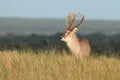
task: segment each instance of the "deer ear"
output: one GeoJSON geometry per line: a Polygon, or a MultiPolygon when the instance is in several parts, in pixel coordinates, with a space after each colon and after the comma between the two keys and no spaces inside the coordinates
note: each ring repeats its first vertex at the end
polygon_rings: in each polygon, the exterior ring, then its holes
{"type": "Polygon", "coordinates": [[[73,30],[74,33],[75,31],[75,34],[78,30],[78,28],[76,26],[73,30]]]}

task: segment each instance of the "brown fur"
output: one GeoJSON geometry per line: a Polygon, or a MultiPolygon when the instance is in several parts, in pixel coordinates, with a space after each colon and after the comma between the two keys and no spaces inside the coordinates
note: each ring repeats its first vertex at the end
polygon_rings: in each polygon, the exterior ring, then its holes
{"type": "Polygon", "coordinates": [[[80,44],[81,48],[81,50],[83,53],[82,52],[82,57],[86,57],[89,56],[91,49],[89,43],[90,42],[86,39],[82,38],[83,39],[79,39],[80,44]]]}

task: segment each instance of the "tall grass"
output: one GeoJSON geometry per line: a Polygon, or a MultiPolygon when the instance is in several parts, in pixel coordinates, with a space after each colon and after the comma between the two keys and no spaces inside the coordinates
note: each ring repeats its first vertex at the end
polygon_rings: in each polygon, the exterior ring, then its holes
{"type": "Polygon", "coordinates": [[[30,51],[19,51],[13,50],[15,51],[4,51],[0,52],[0,80],[120,80],[120,60],[116,58],[113,57],[107,58],[104,56],[91,56],[83,60],[76,59],[74,56],[66,54],[66,51],[61,52],[61,53],[54,50],[50,51],[48,55],[48,51],[39,51],[38,54],[34,54],[34,52],[30,51]]]}

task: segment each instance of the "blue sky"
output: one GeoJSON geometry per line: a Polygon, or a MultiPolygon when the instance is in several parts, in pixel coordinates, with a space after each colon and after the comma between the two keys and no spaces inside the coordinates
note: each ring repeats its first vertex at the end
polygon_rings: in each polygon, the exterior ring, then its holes
{"type": "Polygon", "coordinates": [[[72,12],[75,13],[82,12],[80,13],[84,14],[87,19],[98,19],[115,20],[120,20],[120,0],[0,0],[0,16],[5,17],[24,17],[41,18],[47,17],[52,18],[64,18],[68,15],[67,14],[72,12]]]}

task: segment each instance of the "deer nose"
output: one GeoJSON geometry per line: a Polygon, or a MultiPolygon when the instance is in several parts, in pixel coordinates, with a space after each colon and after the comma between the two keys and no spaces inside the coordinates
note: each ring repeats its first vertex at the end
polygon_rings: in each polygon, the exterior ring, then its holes
{"type": "Polygon", "coordinates": [[[60,39],[62,39],[62,36],[60,36],[60,39]]]}

